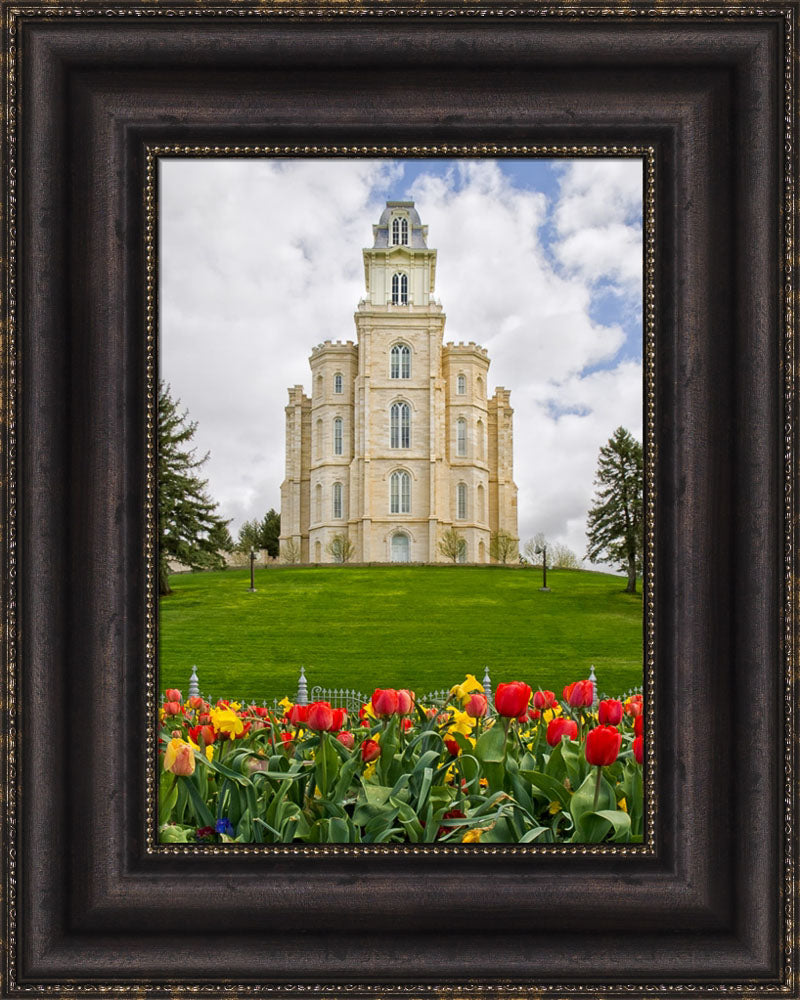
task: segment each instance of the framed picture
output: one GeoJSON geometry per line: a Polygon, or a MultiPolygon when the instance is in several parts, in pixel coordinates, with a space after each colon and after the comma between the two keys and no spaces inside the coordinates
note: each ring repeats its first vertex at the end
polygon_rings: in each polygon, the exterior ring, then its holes
{"type": "MultiPolygon", "coordinates": [[[[310,6],[4,5],[5,324],[3,453],[6,660],[4,674],[4,994],[295,994],[307,991],[354,995],[799,995],[796,967],[796,361],[795,357],[796,5],[585,8],[310,6]],[[241,814],[198,838],[199,804],[187,805],[181,824],[158,814],[190,772],[215,762],[215,782],[247,787],[247,761],[206,753],[217,741],[189,737],[186,692],[166,697],[168,624],[159,603],[163,476],[159,381],[178,332],[190,336],[196,302],[169,298],[176,269],[196,273],[196,241],[168,245],[167,225],[183,184],[174,167],[278,165],[333,173],[348,164],[452,164],[499,171],[545,163],[640,163],[642,172],[643,691],[642,838],[624,837],[627,807],[612,786],[611,762],[583,758],[613,795],[585,837],[493,836],[468,815],[448,818],[453,830],[429,840],[397,804],[398,829],[416,836],[342,837],[347,818],[332,812],[320,837],[244,837],[241,814]],[[164,829],[194,828],[191,836],[162,836],[164,829]]],[[[407,190],[389,191],[350,271],[364,281],[366,309],[353,302],[358,336],[317,336],[300,352],[311,368],[292,377],[298,420],[289,411],[278,549],[284,565],[260,568],[244,533],[244,568],[228,571],[254,603],[299,563],[376,563],[375,573],[407,572],[391,563],[437,563],[453,530],[453,563],[423,570],[501,575],[498,538],[505,531],[519,557],[521,507],[512,505],[520,454],[500,500],[500,386],[487,380],[484,361],[502,362],[502,342],[440,341],[443,422],[442,507],[425,506],[426,532],[416,522],[421,386],[412,385],[423,350],[407,318],[419,307],[433,330],[434,231],[407,190]],[[372,459],[363,381],[374,377],[390,454],[379,477],[356,471],[372,459]],[[366,343],[379,327],[383,340],[369,368],[366,343]],[[337,374],[351,409],[339,410],[337,374]]],[[[458,740],[453,756],[498,763],[476,747],[488,732],[526,740],[490,685],[495,715],[458,740]]],[[[335,728],[306,719],[295,761],[322,779],[335,728]]],[[[168,377],[193,363],[225,373],[234,329],[197,341],[168,377]]],[[[216,726],[233,751],[242,719],[230,699],[255,693],[204,689],[191,698],[240,720],[216,726]]],[[[375,735],[381,737],[406,714],[372,697],[375,735]]],[[[274,734],[283,724],[275,707],[253,703],[252,720],[274,734]]],[[[634,723],[620,720],[626,768],[633,758],[634,723]]],[[[471,795],[472,774],[457,772],[454,794],[471,795]]],[[[319,566],[345,582],[357,566],[319,566]]],[[[308,189],[286,215],[314,208],[308,189]]],[[[602,722],[588,701],[578,727],[602,722]]],[[[266,771],[285,767],[265,742],[266,771]]],[[[565,773],[552,801],[576,792],[565,773]]],[[[211,204],[241,185],[232,173],[211,204]]],[[[434,720],[455,706],[430,700],[434,720]]],[[[531,580],[537,568],[505,570],[531,580]]],[[[267,252],[254,241],[251,267],[267,252]]]]}

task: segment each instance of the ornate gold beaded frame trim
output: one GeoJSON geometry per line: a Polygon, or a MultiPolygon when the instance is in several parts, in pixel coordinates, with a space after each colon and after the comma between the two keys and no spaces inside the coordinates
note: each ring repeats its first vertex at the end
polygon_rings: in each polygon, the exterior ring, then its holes
{"type": "Polygon", "coordinates": [[[146,314],[146,560],[146,719],[156,720],[159,689],[157,655],[157,485],[158,229],[158,163],[160,158],[279,157],[283,158],[420,157],[640,158],[643,166],[643,353],[644,388],[643,411],[645,462],[645,556],[643,580],[644,653],[643,660],[643,692],[645,697],[644,838],[642,844],[420,845],[416,844],[308,845],[299,844],[233,845],[159,844],[158,839],[158,739],[155,720],[147,728],[146,850],[150,854],[270,854],[342,854],[583,854],[650,855],[655,854],[655,821],[657,810],[656,751],[652,733],[656,724],[655,687],[655,580],[654,547],[656,515],[655,478],[656,467],[655,428],[656,375],[655,356],[656,318],[655,200],[656,180],[656,150],[653,146],[601,145],[503,146],[499,145],[369,146],[163,145],[146,147],[145,206],[146,314]]]}

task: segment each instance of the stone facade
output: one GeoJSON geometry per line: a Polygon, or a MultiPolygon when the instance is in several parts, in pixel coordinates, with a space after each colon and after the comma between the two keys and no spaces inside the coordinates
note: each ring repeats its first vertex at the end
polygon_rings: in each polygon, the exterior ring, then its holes
{"type": "Polygon", "coordinates": [[[443,533],[454,526],[463,540],[460,562],[489,563],[491,533],[504,530],[517,540],[517,490],[513,480],[513,416],[509,390],[499,387],[491,398],[487,397],[489,359],[485,349],[474,343],[443,343],[445,315],[433,297],[437,252],[427,247],[427,233],[412,202],[389,201],[373,231],[375,245],[363,251],[366,294],[355,312],[356,341],[328,341],[315,347],[310,356],[312,390],[310,399],[299,384],[290,388],[286,416],[286,476],[281,488],[281,555],[284,561],[334,562],[328,547],[333,535],[345,535],[352,545],[351,562],[446,562],[439,548],[443,533]]]}

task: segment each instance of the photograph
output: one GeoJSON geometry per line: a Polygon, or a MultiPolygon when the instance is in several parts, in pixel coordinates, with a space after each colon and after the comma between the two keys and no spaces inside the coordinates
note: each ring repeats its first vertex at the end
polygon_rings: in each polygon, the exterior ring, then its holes
{"type": "Polygon", "coordinates": [[[159,171],[159,347],[158,428],[160,841],[170,843],[641,843],[643,819],[643,523],[642,158],[610,159],[403,160],[162,159],[159,171]]]}

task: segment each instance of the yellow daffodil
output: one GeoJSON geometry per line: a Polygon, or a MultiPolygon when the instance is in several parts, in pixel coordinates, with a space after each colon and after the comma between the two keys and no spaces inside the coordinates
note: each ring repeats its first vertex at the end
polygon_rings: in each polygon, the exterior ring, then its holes
{"type": "Polygon", "coordinates": [[[243,722],[235,712],[229,708],[215,708],[210,711],[212,723],[217,732],[228,735],[231,740],[242,733],[244,728],[243,722]]]}
{"type": "Polygon", "coordinates": [[[367,702],[362,706],[365,715],[374,721],[377,719],[372,706],[371,700],[367,702]]]}
{"type": "Polygon", "coordinates": [[[364,770],[363,775],[363,779],[371,779],[375,772],[377,761],[372,761],[374,762],[369,763],[364,770]]]}
{"type": "Polygon", "coordinates": [[[467,674],[465,681],[462,684],[453,686],[450,690],[450,695],[458,698],[464,705],[469,699],[469,695],[473,692],[483,692],[483,685],[471,674],[467,674]]]}
{"type": "Polygon", "coordinates": [[[485,828],[474,828],[467,831],[462,838],[462,843],[476,843],[480,842],[482,833],[485,832],[485,828]]]}
{"type": "Polygon", "coordinates": [[[241,709],[241,703],[237,702],[238,701],[234,701],[230,703],[230,708],[235,711],[237,711],[241,709]]]}
{"type": "Polygon", "coordinates": [[[285,713],[289,711],[293,706],[293,702],[287,697],[285,697],[277,704],[282,708],[285,713]]]}
{"type": "Polygon", "coordinates": [[[619,800],[617,804],[617,808],[622,811],[627,813],[628,809],[627,808],[627,803],[624,797],[619,800]]]}
{"type": "Polygon", "coordinates": [[[555,815],[562,810],[561,802],[557,800],[554,800],[550,802],[548,810],[551,815],[555,815]]]}
{"type": "Polygon", "coordinates": [[[474,728],[475,720],[465,712],[460,711],[457,709],[453,709],[451,722],[448,726],[447,733],[459,733],[465,736],[469,736],[474,728]]]}
{"type": "Polygon", "coordinates": [[[180,776],[188,776],[194,773],[195,767],[195,761],[194,752],[190,744],[180,738],[172,738],[167,745],[164,758],[164,770],[180,776]]]}

